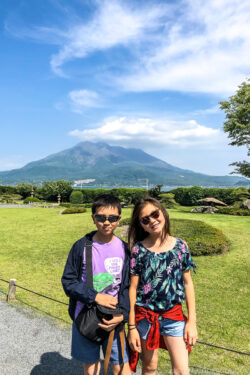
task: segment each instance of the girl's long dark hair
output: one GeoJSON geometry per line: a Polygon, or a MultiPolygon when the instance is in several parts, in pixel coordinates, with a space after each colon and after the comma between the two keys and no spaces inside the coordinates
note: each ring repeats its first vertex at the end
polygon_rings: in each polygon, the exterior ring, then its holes
{"type": "Polygon", "coordinates": [[[144,230],[141,224],[139,219],[141,210],[149,203],[155,206],[160,209],[165,219],[165,224],[162,231],[161,240],[163,242],[167,235],[170,235],[170,222],[168,213],[158,200],[154,198],[150,197],[144,197],[137,202],[134,207],[129,228],[128,233],[128,244],[131,251],[136,242],[145,240],[144,239],[150,234],[144,230]]]}

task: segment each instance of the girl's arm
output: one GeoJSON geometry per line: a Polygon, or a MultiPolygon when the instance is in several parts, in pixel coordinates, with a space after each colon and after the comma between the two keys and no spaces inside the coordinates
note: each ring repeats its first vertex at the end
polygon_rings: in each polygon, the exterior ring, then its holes
{"type": "Polygon", "coordinates": [[[129,325],[128,338],[129,344],[132,350],[137,352],[141,352],[141,342],[139,334],[136,328],[135,317],[135,306],[137,293],[137,289],[139,281],[139,276],[133,275],[131,275],[130,288],[129,287],[130,308],[129,319],[128,323],[129,325]]]}
{"type": "Polygon", "coordinates": [[[196,324],[196,317],[195,300],[195,296],[193,283],[190,270],[183,272],[184,286],[186,298],[186,302],[188,313],[188,319],[186,323],[184,337],[184,339],[187,345],[191,345],[191,346],[195,345],[197,338],[198,338],[196,324]]]}

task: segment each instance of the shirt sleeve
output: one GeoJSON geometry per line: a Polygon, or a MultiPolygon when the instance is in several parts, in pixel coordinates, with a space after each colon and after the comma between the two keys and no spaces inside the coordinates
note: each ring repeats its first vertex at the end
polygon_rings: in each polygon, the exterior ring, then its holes
{"type": "Polygon", "coordinates": [[[136,245],[133,250],[132,254],[130,258],[130,274],[133,275],[139,276],[141,273],[141,265],[140,256],[139,247],[140,246],[136,245]]]}
{"type": "Polygon", "coordinates": [[[196,271],[196,266],[192,259],[191,254],[188,247],[189,246],[185,243],[187,242],[182,241],[181,245],[182,257],[182,270],[184,271],[189,271],[192,267],[195,273],[196,271]]]}

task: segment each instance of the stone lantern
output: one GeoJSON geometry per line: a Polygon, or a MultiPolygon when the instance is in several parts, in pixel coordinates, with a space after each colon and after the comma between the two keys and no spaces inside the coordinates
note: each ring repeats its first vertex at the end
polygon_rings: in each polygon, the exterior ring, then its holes
{"type": "Polygon", "coordinates": [[[58,201],[58,205],[60,205],[61,200],[61,196],[59,192],[57,197],[58,201]]]}
{"type": "Polygon", "coordinates": [[[32,185],[31,194],[32,199],[34,196],[34,189],[32,185]]]}

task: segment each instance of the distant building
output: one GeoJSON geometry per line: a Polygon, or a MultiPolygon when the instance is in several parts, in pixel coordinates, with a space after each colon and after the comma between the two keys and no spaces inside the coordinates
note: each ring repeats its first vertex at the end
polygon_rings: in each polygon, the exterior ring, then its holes
{"type": "Polygon", "coordinates": [[[73,186],[74,187],[78,187],[82,188],[83,183],[84,184],[87,184],[95,181],[95,179],[85,179],[83,180],[75,180],[73,186]]]}

